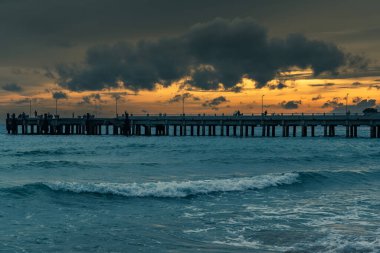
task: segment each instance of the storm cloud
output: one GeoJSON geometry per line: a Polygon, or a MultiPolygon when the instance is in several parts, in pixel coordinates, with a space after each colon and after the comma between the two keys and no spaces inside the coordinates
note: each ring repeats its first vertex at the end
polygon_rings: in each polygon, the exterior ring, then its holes
{"type": "Polygon", "coordinates": [[[291,100],[289,101],[284,101],[280,103],[280,106],[284,109],[290,110],[297,109],[300,107],[298,106],[302,104],[302,101],[300,100],[291,100]]]}
{"type": "MultiPolygon", "coordinates": [[[[356,99],[353,105],[351,104],[347,106],[347,110],[352,113],[362,113],[364,109],[369,108],[374,108],[377,106],[376,99],[356,99]]],[[[332,112],[337,113],[345,113],[346,108],[344,104],[343,103],[339,103],[338,106],[336,106],[334,107],[332,112]]]]}
{"type": "Polygon", "coordinates": [[[86,96],[83,96],[81,101],[77,103],[80,104],[78,105],[89,104],[90,105],[97,102],[101,103],[105,102],[102,99],[100,94],[96,93],[92,94],[86,96]]]}
{"type": "Polygon", "coordinates": [[[2,86],[2,88],[3,90],[11,92],[21,92],[23,90],[21,86],[15,83],[9,83],[2,86]]]}
{"type": "Polygon", "coordinates": [[[167,101],[170,103],[175,103],[183,101],[183,99],[189,99],[189,98],[193,100],[194,101],[199,101],[200,99],[199,97],[192,95],[194,94],[189,93],[186,93],[182,94],[178,94],[173,97],[167,101]]]}
{"type": "Polygon", "coordinates": [[[68,97],[67,93],[60,91],[55,91],[57,92],[52,92],[52,98],[54,99],[58,99],[56,100],[61,99],[68,99],[68,97]]]}
{"type": "Polygon", "coordinates": [[[320,107],[323,108],[330,108],[328,107],[334,108],[338,108],[343,106],[344,105],[341,101],[341,98],[337,97],[332,98],[334,99],[328,100],[320,107]]]}
{"type": "Polygon", "coordinates": [[[220,96],[210,100],[206,100],[202,105],[204,107],[208,107],[214,110],[218,110],[219,109],[218,106],[224,103],[230,102],[229,101],[226,97],[222,96],[220,96]]]}
{"type": "Polygon", "coordinates": [[[90,48],[87,53],[83,64],[61,64],[55,69],[59,75],[58,85],[74,91],[93,90],[98,90],[123,86],[128,89],[135,90],[153,90],[158,83],[166,87],[185,78],[186,83],[194,87],[206,90],[215,90],[223,87],[227,90],[233,88],[245,77],[256,81],[256,88],[261,88],[267,85],[268,81],[276,78],[276,74],[280,71],[286,71],[295,67],[303,69],[309,68],[313,69],[315,77],[323,73],[337,74],[341,67],[362,67],[363,62],[361,58],[346,53],[333,44],[317,40],[311,40],[300,34],[292,34],[283,38],[270,38],[265,28],[257,24],[251,18],[228,20],[219,18],[209,22],[196,24],[186,32],[177,36],[169,37],[162,37],[155,40],[140,40],[135,43],[129,42],[122,42],[111,45],[102,45],[90,48]]]}

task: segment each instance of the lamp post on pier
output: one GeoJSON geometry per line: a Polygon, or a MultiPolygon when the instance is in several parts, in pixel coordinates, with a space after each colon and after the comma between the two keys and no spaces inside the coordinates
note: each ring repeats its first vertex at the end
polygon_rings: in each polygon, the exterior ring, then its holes
{"type": "Polygon", "coordinates": [[[261,114],[264,115],[264,95],[265,97],[264,93],[262,96],[261,107],[261,114]]]}

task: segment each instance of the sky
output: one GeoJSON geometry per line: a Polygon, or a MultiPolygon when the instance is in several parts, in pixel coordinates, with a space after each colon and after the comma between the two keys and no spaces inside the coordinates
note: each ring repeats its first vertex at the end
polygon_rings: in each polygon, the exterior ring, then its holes
{"type": "Polygon", "coordinates": [[[261,113],[262,107],[269,113],[345,113],[346,107],[353,113],[359,113],[365,108],[378,106],[380,99],[380,2],[376,0],[312,0],[294,0],[290,1],[270,0],[182,0],[0,0],[0,119],[8,112],[54,113],[57,100],[59,114],[66,116],[79,115],[88,112],[100,117],[115,115],[117,101],[119,115],[125,111],[133,114],[182,113],[182,104],[184,100],[186,114],[230,114],[238,110],[245,114],[261,113]]]}

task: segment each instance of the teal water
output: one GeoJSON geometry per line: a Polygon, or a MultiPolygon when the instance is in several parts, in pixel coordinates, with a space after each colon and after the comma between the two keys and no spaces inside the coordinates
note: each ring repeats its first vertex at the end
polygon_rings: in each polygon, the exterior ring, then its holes
{"type": "Polygon", "coordinates": [[[153,137],[75,136],[7,136],[0,127],[0,252],[244,252],[380,252],[380,140],[364,138],[352,139],[340,138],[244,138],[222,137],[153,137]]]}

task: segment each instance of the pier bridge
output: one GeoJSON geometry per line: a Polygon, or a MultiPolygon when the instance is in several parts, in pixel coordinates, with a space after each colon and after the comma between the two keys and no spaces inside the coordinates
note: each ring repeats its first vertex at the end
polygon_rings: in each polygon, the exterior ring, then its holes
{"type": "Polygon", "coordinates": [[[43,115],[35,117],[24,115],[7,114],[6,129],[9,134],[64,135],[96,135],[107,134],[130,136],[149,136],[153,135],[162,136],[208,136],[275,137],[276,135],[284,137],[306,136],[317,137],[316,128],[320,128],[318,136],[332,137],[336,136],[336,127],[341,126],[345,128],[345,136],[351,138],[358,137],[358,128],[369,128],[369,138],[380,138],[380,113],[373,113],[369,114],[301,114],[241,115],[168,115],[164,114],[154,115],[125,115],[112,118],[97,118],[89,114],[74,118],[61,118],[57,116],[43,115]]]}

